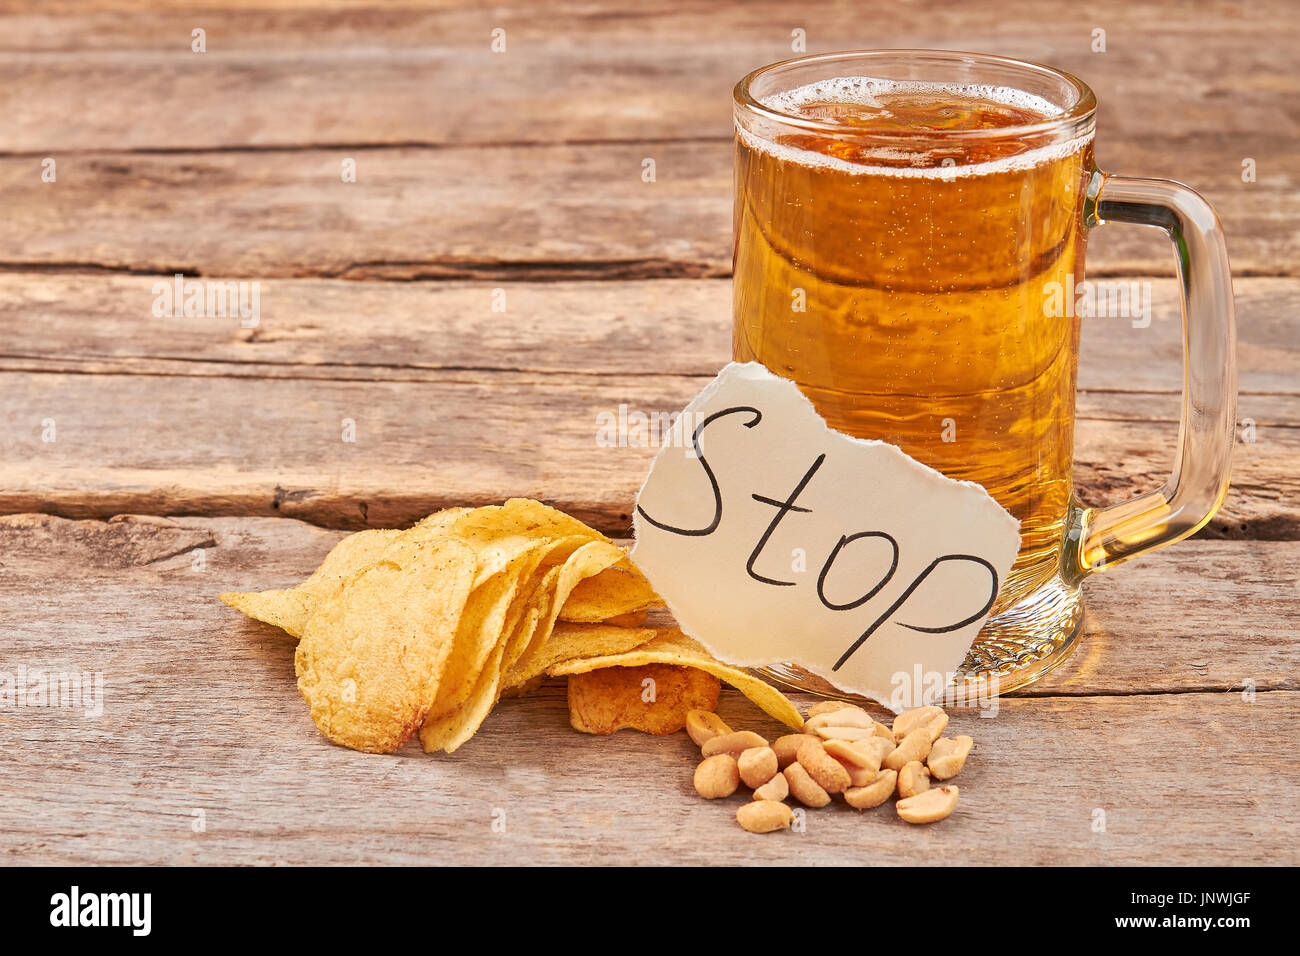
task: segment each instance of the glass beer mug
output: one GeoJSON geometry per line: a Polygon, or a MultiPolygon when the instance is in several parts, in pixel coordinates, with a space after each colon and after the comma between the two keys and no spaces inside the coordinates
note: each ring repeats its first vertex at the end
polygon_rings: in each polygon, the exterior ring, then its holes
{"type": "MultiPolygon", "coordinates": [[[[1095,96],[1079,79],[1047,67],[995,56],[933,51],[869,51],[805,57],[756,70],[736,86],[734,354],[737,361],[756,361],[799,385],[832,427],[858,437],[887,441],[951,478],[978,482],[1021,523],[1021,551],[957,679],[959,695],[1011,690],[1037,679],[1061,662],[1073,648],[1081,622],[1080,582],[1093,572],[1190,536],[1210,519],[1227,493],[1235,416],[1234,316],[1228,261],[1217,216],[1196,192],[1176,182],[1120,177],[1100,172],[1093,162],[1095,96]],[[1185,366],[1181,426],[1171,479],[1163,488],[1109,508],[1090,509],[1077,502],[1072,483],[1075,390],[1080,324],[1075,309],[1061,303],[1082,283],[1088,230],[1107,221],[1159,225],[1174,242],[1183,297],[1185,366]]],[[[775,676],[808,689],[828,691],[819,679],[790,665],[771,669],[775,676]]]]}

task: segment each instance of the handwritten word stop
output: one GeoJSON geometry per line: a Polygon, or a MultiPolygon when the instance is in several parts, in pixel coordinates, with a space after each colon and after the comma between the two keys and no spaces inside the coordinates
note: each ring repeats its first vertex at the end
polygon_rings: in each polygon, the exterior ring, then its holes
{"type": "Polygon", "coordinates": [[[684,419],[696,424],[686,447],[662,447],[639,494],[634,520],[636,543],[632,556],[670,607],[683,629],[721,659],[742,666],[795,663],[842,690],[896,705],[905,680],[904,707],[931,703],[943,692],[940,681],[913,681],[914,673],[949,675],[956,671],[989,612],[1020,547],[1019,524],[976,483],[952,481],[887,443],[857,439],[830,429],[795,385],[755,363],[729,365],[685,408],[684,419]]]}

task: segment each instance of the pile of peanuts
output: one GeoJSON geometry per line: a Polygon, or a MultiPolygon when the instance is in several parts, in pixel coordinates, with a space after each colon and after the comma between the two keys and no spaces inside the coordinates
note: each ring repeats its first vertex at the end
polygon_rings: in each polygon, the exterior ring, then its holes
{"type": "Polygon", "coordinates": [[[888,728],[860,707],[827,700],[811,708],[802,732],[781,736],[771,743],[753,731],[732,731],[716,714],[701,710],[689,711],[685,728],[704,756],[693,777],[696,790],[707,799],[725,798],[735,793],[741,783],[753,790],[753,800],[738,809],[737,820],[746,831],[763,833],[790,828],[794,812],[785,801],[788,795],[808,807],[825,807],[835,794],[843,794],[846,803],[859,810],[879,806],[897,792],[896,812],[906,823],[923,824],[947,818],[956,807],[960,790],[955,784],[931,788],[931,781],[948,781],[960,772],[974,744],[970,736],[941,737],[950,719],[940,706],[921,707],[899,714],[888,728]]]}

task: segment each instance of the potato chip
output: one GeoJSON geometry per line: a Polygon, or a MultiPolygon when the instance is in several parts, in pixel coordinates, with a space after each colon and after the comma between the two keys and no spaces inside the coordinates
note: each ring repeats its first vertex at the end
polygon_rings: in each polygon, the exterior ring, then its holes
{"type": "Polygon", "coordinates": [[[332,740],[363,750],[392,750],[411,735],[411,721],[417,721],[425,750],[454,750],[471,737],[503,694],[536,683],[548,668],[576,658],[623,653],[655,639],[659,632],[643,627],[647,609],[662,603],[622,548],[584,523],[537,501],[513,498],[498,506],[447,509],[429,516],[407,530],[369,530],[342,538],[308,579],[291,589],[221,594],[231,606],[303,639],[295,660],[301,690],[321,731],[332,740]],[[610,617],[626,627],[601,626],[610,617]]]}
{"type": "Polygon", "coordinates": [[[571,727],[581,732],[602,735],[612,734],[621,729],[631,729],[657,735],[666,735],[685,728],[687,711],[698,709],[712,712],[717,703],[720,687],[718,679],[712,675],[694,668],[655,663],[632,667],[610,667],[568,676],[568,700],[571,727]]]}
{"type": "Polygon", "coordinates": [[[648,614],[646,609],[630,612],[605,619],[602,623],[620,627],[631,628],[639,628],[644,626],[648,619],[648,614]]]}
{"type": "Polygon", "coordinates": [[[494,535],[519,534],[536,538],[577,536],[609,543],[610,539],[575,518],[533,499],[513,498],[498,506],[487,506],[473,509],[456,521],[456,531],[463,537],[471,537],[476,528],[484,528],[494,535]]]}
{"type": "Polygon", "coordinates": [[[557,624],[548,640],[521,658],[508,672],[503,681],[504,687],[513,688],[543,676],[548,669],[561,662],[588,657],[596,657],[623,653],[657,638],[660,632],[653,628],[630,628],[608,624],[579,624],[562,622],[557,624]]]}
{"type": "Polygon", "coordinates": [[[402,745],[420,725],[436,697],[440,676],[474,580],[477,564],[473,550],[455,540],[402,541],[386,550],[383,559],[364,569],[320,603],[308,621],[294,658],[298,685],[318,728],[330,740],[357,750],[389,753],[402,745]]]}
{"type": "Polygon", "coordinates": [[[294,588],[281,590],[268,590],[260,592],[226,592],[218,595],[220,600],[251,618],[281,629],[295,638],[299,637],[315,605],[309,596],[294,588]]]}
{"type": "Polygon", "coordinates": [[[664,604],[644,576],[626,557],[616,566],[580,583],[569,597],[560,613],[560,619],[572,622],[598,622],[664,604]]]}
{"type": "Polygon", "coordinates": [[[503,686],[500,695],[502,699],[522,697],[532,693],[538,689],[545,682],[546,678],[544,674],[539,675],[528,681],[520,684],[507,687],[503,686]]]}
{"type": "Polygon", "coordinates": [[[403,533],[397,530],[375,529],[351,534],[337,543],[313,574],[291,589],[254,592],[229,592],[218,595],[222,601],[253,618],[281,628],[294,637],[300,637],[318,601],[331,594],[356,572],[374,563],[379,557],[403,533]]]}
{"type": "Polygon", "coordinates": [[[548,668],[547,673],[554,676],[584,673],[606,667],[617,666],[629,667],[652,663],[674,664],[697,668],[711,674],[739,690],[769,715],[795,729],[802,729],[803,720],[794,704],[771,685],[745,670],[717,661],[699,644],[675,628],[662,631],[653,641],[626,652],[597,657],[560,662],[548,668]]]}
{"type": "Polygon", "coordinates": [[[439,707],[421,727],[420,740],[427,753],[440,749],[452,752],[473,735],[499,699],[503,673],[528,649],[547,640],[556,621],[560,607],[578,582],[611,566],[623,558],[622,550],[608,541],[592,540],[574,550],[559,568],[552,585],[544,585],[536,590],[536,602],[530,602],[529,611],[537,610],[533,631],[522,630],[497,646],[478,675],[472,690],[459,709],[439,707]]]}
{"type": "MultiPolygon", "coordinates": [[[[294,637],[300,637],[315,606],[358,572],[374,563],[390,545],[401,539],[431,540],[444,535],[456,536],[480,554],[476,587],[503,569],[517,553],[537,541],[548,538],[571,537],[609,542],[608,538],[574,518],[541,503],[527,499],[510,499],[504,505],[475,508],[451,508],[432,514],[407,530],[375,529],[355,533],[339,541],[312,575],[294,588],[256,592],[229,592],[219,595],[222,601],[256,619],[281,628],[294,637]]],[[[625,561],[597,586],[579,591],[563,619],[596,621],[660,603],[641,574],[625,561]]]]}
{"type": "MultiPolygon", "coordinates": [[[[508,541],[520,549],[507,566],[484,581],[478,576],[447,659],[437,698],[426,719],[434,720],[454,712],[468,700],[481,674],[499,644],[515,629],[533,585],[533,576],[548,555],[558,555],[562,560],[583,544],[583,538],[570,538],[533,540],[511,536],[508,541]]],[[[491,544],[480,539],[479,546],[487,549],[491,544]]]]}

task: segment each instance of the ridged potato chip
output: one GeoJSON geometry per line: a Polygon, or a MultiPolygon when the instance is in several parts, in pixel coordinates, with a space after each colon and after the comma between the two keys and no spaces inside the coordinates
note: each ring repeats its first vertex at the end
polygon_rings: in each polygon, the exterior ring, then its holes
{"type": "Polygon", "coordinates": [[[449,652],[438,696],[427,718],[434,721],[455,712],[470,698],[481,673],[493,656],[496,649],[517,627],[534,587],[534,575],[547,567],[550,560],[564,560],[584,544],[585,539],[574,537],[554,539],[531,539],[509,536],[504,543],[519,550],[502,569],[484,579],[482,572],[483,562],[495,560],[486,554],[503,543],[479,539],[476,547],[480,569],[464,615],[449,652]]]}
{"type": "Polygon", "coordinates": [[[596,540],[588,542],[570,553],[553,578],[553,583],[544,583],[535,592],[535,600],[530,602],[529,610],[538,612],[531,628],[512,633],[508,639],[499,641],[477,675],[472,675],[474,682],[472,690],[456,708],[436,708],[420,729],[420,741],[426,753],[441,749],[451,753],[473,735],[499,699],[503,674],[530,648],[547,640],[555,624],[559,609],[578,582],[594,575],[623,559],[623,551],[608,541],[596,540]]]}
{"type": "MultiPolygon", "coordinates": [[[[251,617],[281,628],[294,637],[300,637],[315,606],[353,575],[378,560],[383,551],[401,537],[429,540],[449,533],[475,548],[480,558],[476,587],[501,570],[519,548],[548,537],[572,537],[609,542],[608,538],[578,520],[541,503],[527,499],[510,499],[502,505],[477,508],[451,508],[432,514],[407,530],[375,529],[355,533],[339,541],[311,576],[294,588],[256,592],[229,592],[218,595],[221,600],[251,617]]],[[[568,620],[596,621],[661,603],[643,576],[627,562],[603,577],[601,582],[576,594],[568,620]]]]}
{"type": "Polygon", "coordinates": [[[775,688],[747,671],[717,661],[699,644],[675,628],[662,631],[655,639],[630,651],[599,657],[565,661],[552,665],[546,672],[552,676],[578,674],[613,666],[629,667],[653,663],[677,664],[706,671],[740,691],[769,715],[795,729],[801,729],[804,721],[795,705],[775,688]]]}
{"type": "Polygon", "coordinates": [[[384,556],[320,603],[308,621],[294,657],[300,691],[319,730],[332,741],[365,752],[390,752],[400,747],[421,724],[436,697],[440,677],[475,576],[477,564],[474,550],[455,540],[441,539],[434,541],[400,541],[385,551],[384,556]]]}
{"type": "Polygon", "coordinates": [[[582,624],[559,622],[548,640],[524,656],[508,671],[503,683],[506,688],[511,689],[527,684],[544,675],[549,668],[564,661],[623,653],[653,640],[661,633],[655,628],[630,628],[608,624],[582,624]]]}
{"type": "Polygon", "coordinates": [[[300,637],[312,612],[320,600],[335,592],[351,576],[375,562],[403,533],[397,530],[376,529],[352,533],[337,543],[313,574],[298,585],[290,589],[255,592],[228,592],[219,595],[219,599],[255,619],[281,628],[294,637],[300,637]]]}
{"type": "Polygon", "coordinates": [[[571,622],[594,623],[659,606],[663,603],[643,574],[625,558],[617,565],[581,582],[569,596],[560,612],[560,619],[571,622]]]}
{"type": "Polygon", "coordinates": [[[473,735],[503,694],[535,684],[549,668],[574,658],[622,653],[656,638],[656,630],[642,627],[648,609],[662,603],[621,547],[578,520],[537,501],[513,498],[498,506],[445,509],[404,530],[368,530],[342,538],[311,576],[291,589],[221,594],[223,601],[302,640],[294,659],[300,689],[320,730],[331,740],[360,750],[391,751],[410,738],[417,724],[424,749],[453,751],[473,735]],[[611,617],[624,627],[600,624],[611,617]]]}
{"type": "Polygon", "coordinates": [[[714,711],[720,691],[719,680],[711,674],[694,668],[655,663],[632,667],[608,667],[569,676],[567,692],[571,727],[581,732],[600,735],[612,734],[621,729],[631,729],[657,735],[673,733],[685,728],[687,713],[692,710],[714,711]]]}

